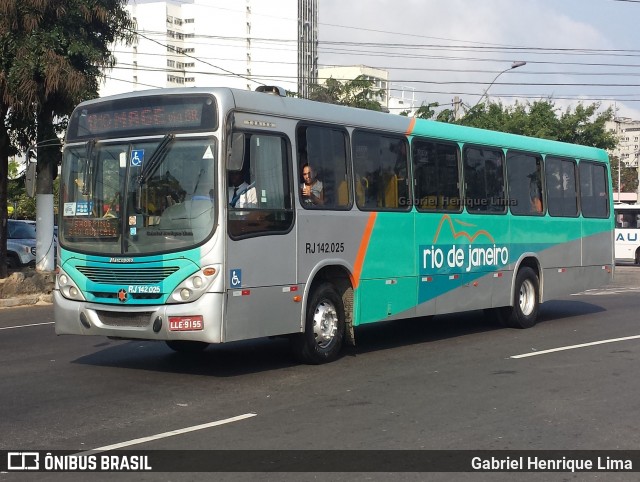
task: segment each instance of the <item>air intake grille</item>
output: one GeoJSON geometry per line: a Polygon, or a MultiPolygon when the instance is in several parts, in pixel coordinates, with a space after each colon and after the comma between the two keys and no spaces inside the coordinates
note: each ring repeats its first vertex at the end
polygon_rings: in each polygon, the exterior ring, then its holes
{"type": "Polygon", "coordinates": [[[124,313],[120,312],[113,312],[97,310],[96,313],[102,323],[109,326],[128,327],[144,327],[150,325],[150,318],[153,312],[124,313]]]}
{"type": "Polygon", "coordinates": [[[77,267],[78,271],[95,283],[112,284],[156,284],[161,282],[180,268],[177,267],[138,268],[127,268],[119,269],[95,267],[77,267]]]}

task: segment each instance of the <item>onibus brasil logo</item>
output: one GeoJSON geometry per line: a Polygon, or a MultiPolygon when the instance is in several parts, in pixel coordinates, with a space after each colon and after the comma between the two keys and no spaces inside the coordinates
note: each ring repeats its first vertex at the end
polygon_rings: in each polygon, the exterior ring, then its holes
{"type": "Polygon", "coordinates": [[[487,231],[483,229],[478,229],[471,234],[469,228],[476,228],[476,225],[458,220],[453,221],[449,215],[444,215],[440,221],[431,246],[420,246],[421,252],[421,269],[428,270],[446,268],[457,269],[464,268],[466,272],[470,272],[477,268],[488,266],[493,267],[506,266],[509,262],[509,251],[506,246],[496,245],[494,237],[487,231]],[[438,246],[438,240],[444,228],[449,227],[454,244],[438,246]],[[468,239],[468,244],[458,245],[454,242],[460,238],[468,239]],[[473,244],[481,238],[484,242],[473,244]]]}

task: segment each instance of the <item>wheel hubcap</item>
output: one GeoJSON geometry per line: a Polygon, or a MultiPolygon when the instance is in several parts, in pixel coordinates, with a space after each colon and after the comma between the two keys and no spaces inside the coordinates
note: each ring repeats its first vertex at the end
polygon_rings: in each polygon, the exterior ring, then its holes
{"type": "Polygon", "coordinates": [[[324,300],[318,304],[313,315],[313,329],[316,342],[320,348],[326,348],[334,339],[337,331],[338,323],[338,319],[337,312],[334,305],[329,300],[324,300]]]}
{"type": "Polygon", "coordinates": [[[532,282],[527,279],[522,284],[520,288],[519,295],[519,306],[521,311],[525,316],[529,316],[533,312],[535,304],[535,290],[532,282]]]}

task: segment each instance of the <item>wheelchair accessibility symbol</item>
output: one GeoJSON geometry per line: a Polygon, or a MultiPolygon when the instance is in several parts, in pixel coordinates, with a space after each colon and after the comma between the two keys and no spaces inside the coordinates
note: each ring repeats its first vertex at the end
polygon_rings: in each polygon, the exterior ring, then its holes
{"type": "Polygon", "coordinates": [[[142,165],[144,158],[144,150],[142,149],[140,150],[132,150],[131,153],[131,158],[130,163],[132,167],[138,167],[142,165]]]}
{"type": "Polygon", "coordinates": [[[241,269],[234,269],[230,271],[230,284],[231,288],[240,288],[242,285],[242,278],[241,269]]]}

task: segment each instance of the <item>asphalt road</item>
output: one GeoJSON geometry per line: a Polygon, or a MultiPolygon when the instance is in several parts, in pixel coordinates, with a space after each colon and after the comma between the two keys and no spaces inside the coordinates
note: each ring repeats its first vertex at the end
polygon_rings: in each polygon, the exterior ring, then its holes
{"type": "MultiPolygon", "coordinates": [[[[71,450],[79,452],[115,446],[136,450],[174,449],[419,450],[619,450],[640,448],[640,377],[636,376],[640,355],[640,266],[619,266],[613,285],[542,305],[540,323],[530,330],[497,328],[479,312],[370,326],[356,331],[357,346],[336,362],[320,366],[300,365],[291,360],[286,340],[262,340],[212,347],[196,357],[184,358],[157,342],[116,341],[91,337],[55,337],[51,305],[0,310],[0,450],[71,450]],[[144,436],[152,439],[133,444],[144,436]]],[[[521,474],[520,480],[636,480],[626,474],[547,474],[521,474]]],[[[513,474],[440,474],[442,480],[514,480],[513,474]]],[[[240,474],[225,474],[227,480],[303,480],[302,475],[240,474]]],[[[389,480],[388,474],[334,474],[322,480],[389,480]]],[[[197,474],[133,475],[131,480],[198,480],[197,474]]],[[[68,480],[72,474],[33,474],[33,480],[68,480]]],[[[399,480],[426,480],[421,474],[396,474],[399,480]]],[[[24,480],[23,474],[8,474],[9,480],[24,480]]],[[[307,480],[318,480],[318,474],[306,474],[307,480]]],[[[82,474],[73,474],[79,480],[87,480],[82,474]]]]}

